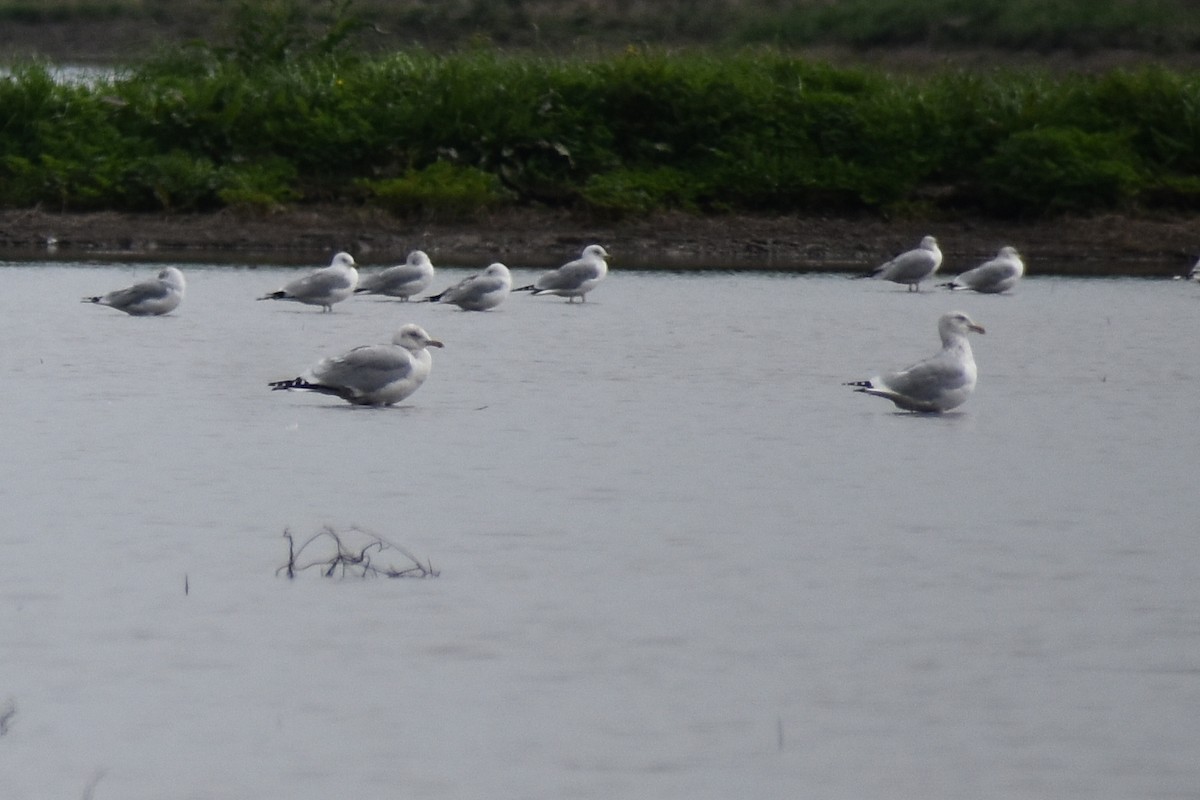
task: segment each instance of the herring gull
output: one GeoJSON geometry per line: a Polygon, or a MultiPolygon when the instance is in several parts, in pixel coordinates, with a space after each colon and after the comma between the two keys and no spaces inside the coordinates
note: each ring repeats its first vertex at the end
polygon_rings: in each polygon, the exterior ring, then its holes
{"type": "Polygon", "coordinates": [[[346,252],[339,252],[333,258],[330,266],[315,271],[289,282],[281,289],[258,298],[258,300],[285,300],[321,306],[323,311],[331,311],[333,304],[340,302],[351,296],[358,284],[358,274],[353,256],[346,252]]]}
{"type": "Polygon", "coordinates": [[[427,254],[419,249],[409,253],[405,263],[395,266],[361,277],[355,292],[373,294],[399,298],[404,302],[428,288],[434,277],[435,269],[427,254]]]}
{"type": "Polygon", "coordinates": [[[940,286],[952,289],[967,289],[982,293],[1002,293],[1013,287],[1022,278],[1026,266],[1015,248],[1008,245],[1001,248],[995,257],[976,267],[960,274],[951,281],[940,286]]]}
{"type": "Polygon", "coordinates": [[[268,383],[272,390],[304,390],[337,396],[355,405],[385,406],[396,403],[414,393],[427,378],[431,370],[432,358],[426,347],[443,347],[443,343],[430,337],[424,329],[414,324],[405,324],[393,337],[391,344],[363,345],[338,356],[323,359],[299,377],[268,383]]]}
{"type": "Polygon", "coordinates": [[[907,285],[909,291],[920,291],[920,282],[933,276],[941,264],[942,256],[935,237],[925,235],[917,248],[900,254],[861,277],[881,279],[907,285]]]}
{"type": "Polygon", "coordinates": [[[967,332],[984,333],[984,328],[975,323],[964,312],[949,312],[938,320],[938,329],[942,344],[941,352],[903,370],[885,373],[867,380],[846,383],[857,391],[889,399],[898,407],[904,410],[928,413],[939,413],[955,408],[965,402],[975,388],[977,377],[977,370],[967,332]]]}
{"type": "Polygon", "coordinates": [[[531,291],[534,296],[545,294],[566,297],[570,303],[577,297],[584,303],[588,293],[606,276],[608,268],[605,259],[610,256],[601,245],[593,244],[584,248],[580,258],[567,263],[557,269],[544,273],[532,284],[516,289],[516,291],[531,291]]]}
{"type": "Polygon", "coordinates": [[[498,262],[490,265],[485,269],[466,278],[438,294],[425,298],[430,302],[438,302],[458,305],[461,309],[471,311],[486,311],[499,305],[510,293],[512,280],[510,272],[504,264],[498,262]]]}
{"type": "Polygon", "coordinates": [[[183,298],[185,287],[184,274],[176,267],[166,267],[157,274],[156,278],[140,282],[126,288],[109,292],[105,295],[84,297],[82,301],[111,307],[134,316],[150,316],[166,314],[178,307],[183,298]]]}

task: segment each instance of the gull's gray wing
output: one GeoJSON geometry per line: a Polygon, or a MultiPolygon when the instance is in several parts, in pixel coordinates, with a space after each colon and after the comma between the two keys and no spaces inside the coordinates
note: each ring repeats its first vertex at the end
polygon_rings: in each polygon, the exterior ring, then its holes
{"type": "Polygon", "coordinates": [[[992,261],[984,264],[970,271],[964,283],[969,287],[978,290],[986,290],[994,288],[1015,275],[1015,266],[1009,261],[992,261]]]}
{"type": "Polygon", "coordinates": [[[351,277],[346,271],[326,268],[296,279],[286,284],[283,290],[288,296],[299,298],[318,298],[325,297],[335,292],[350,289],[353,284],[351,277]]]}
{"type": "MultiPolygon", "coordinates": [[[[425,276],[420,267],[415,265],[403,264],[388,268],[382,271],[366,277],[360,280],[358,290],[362,292],[367,292],[385,294],[404,290],[411,285],[419,283],[425,276]]],[[[417,287],[413,292],[421,291],[417,287]]]]}
{"type": "Polygon", "coordinates": [[[137,283],[127,288],[107,293],[103,298],[104,302],[118,309],[126,309],[143,303],[166,299],[172,292],[172,288],[158,278],[137,283]]]}
{"type": "Polygon", "coordinates": [[[882,381],[889,390],[919,403],[933,403],[946,392],[958,389],[969,383],[970,378],[962,363],[944,353],[939,354],[899,371],[883,374],[882,381]]]}
{"type": "Polygon", "coordinates": [[[324,359],[311,370],[312,382],[351,389],[357,394],[366,394],[377,391],[394,382],[408,376],[414,369],[412,360],[407,350],[396,345],[365,345],[354,349],[340,356],[324,359]]]}
{"type": "Polygon", "coordinates": [[[476,273],[461,280],[443,292],[440,297],[443,303],[456,303],[476,297],[484,293],[479,283],[483,277],[481,273],[476,273]]]}
{"type": "Polygon", "coordinates": [[[598,279],[601,274],[599,266],[594,259],[580,259],[568,263],[553,271],[544,274],[538,278],[534,285],[536,290],[542,291],[565,290],[573,290],[578,288],[588,281],[598,279]]]}
{"type": "Polygon", "coordinates": [[[927,276],[936,266],[933,253],[923,249],[918,249],[903,253],[875,270],[874,275],[894,282],[905,283],[913,283],[927,276]]]}
{"type": "Polygon", "coordinates": [[[472,304],[480,302],[484,297],[501,289],[504,284],[502,278],[482,273],[478,273],[461,281],[444,293],[441,301],[456,304],[472,304]]]}

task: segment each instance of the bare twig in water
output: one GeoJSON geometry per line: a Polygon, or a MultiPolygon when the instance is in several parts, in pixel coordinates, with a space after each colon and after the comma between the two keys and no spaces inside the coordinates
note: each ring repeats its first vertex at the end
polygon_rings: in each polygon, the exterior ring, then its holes
{"type": "Polygon", "coordinates": [[[106,770],[102,769],[98,769],[85,787],[82,796],[84,800],[92,800],[96,787],[99,782],[106,774],[106,770]]]}
{"type": "Polygon", "coordinates": [[[0,737],[8,733],[10,722],[16,714],[16,706],[14,701],[10,699],[0,710],[0,737]]]}
{"type": "Polygon", "coordinates": [[[289,529],[284,529],[283,536],[288,542],[288,561],[275,572],[285,572],[288,578],[294,578],[297,573],[317,567],[325,577],[386,577],[391,578],[414,577],[436,577],[440,574],[428,560],[423,564],[406,549],[389,541],[380,535],[356,526],[341,532],[330,526],[325,526],[297,547],[294,536],[289,529]],[[399,567],[390,562],[383,563],[393,551],[406,559],[399,567]],[[311,552],[307,561],[300,562],[306,551],[311,552]]]}

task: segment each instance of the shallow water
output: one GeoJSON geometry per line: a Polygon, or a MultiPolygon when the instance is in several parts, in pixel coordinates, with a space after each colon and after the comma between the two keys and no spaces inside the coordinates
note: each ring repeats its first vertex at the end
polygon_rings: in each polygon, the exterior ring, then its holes
{"type": "MultiPolygon", "coordinates": [[[[613,273],[585,305],[519,295],[488,314],[357,297],[325,315],[309,307],[253,302],[293,272],[187,265],[188,297],[173,316],[137,319],[77,301],[153,272],[147,265],[0,266],[3,428],[0,632],[0,715],[11,708],[0,743],[0,798],[80,797],[92,785],[96,799],[397,797],[720,798],[1068,798],[1193,797],[1200,782],[1200,547],[1196,482],[1200,372],[1194,341],[1200,286],[1167,281],[1030,278],[1011,296],[965,296],[820,275],[613,273]],[[315,395],[268,392],[266,384],[357,344],[384,340],[410,320],[444,341],[427,384],[397,409],[358,409],[315,395]],[[957,414],[912,416],[839,385],[934,352],[938,314],[962,308],[989,330],[974,340],[980,388],[957,414]],[[285,527],[303,538],[328,525],[376,530],[441,570],[436,579],[277,578],[286,557],[285,527]]],[[[462,276],[442,269],[436,289],[462,276]]]]}

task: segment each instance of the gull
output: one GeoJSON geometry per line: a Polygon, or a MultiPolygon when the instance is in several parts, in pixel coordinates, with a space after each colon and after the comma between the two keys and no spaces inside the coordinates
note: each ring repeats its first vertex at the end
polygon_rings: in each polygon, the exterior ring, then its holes
{"type": "Polygon", "coordinates": [[[433,338],[419,325],[405,324],[394,336],[391,343],[359,346],[339,356],[323,359],[299,377],[268,383],[272,390],[303,390],[336,396],[356,405],[384,406],[396,403],[412,394],[423,384],[431,371],[432,359],[427,347],[443,347],[443,343],[433,338]]]}
{"type": "Polygon", "coordinates": [[[1189,280],[1196,281],[1200,281],[1200,260],[1198,260],[1196,264],[1192,267],[1187,276],[1189,280]]]}
{"type": "Polygon", "coordinates": [[[917,248],[900,254],[861,277],[877,278],[907,285],[909,291],[919,291],[921,281],[932,277],[942,262],[942,255],[934,236],[925,236],[917,248]]]}
{"type": "Polygon", "coordinates": [[[183,298],[185,287],[185,281],[183,273],[175,267],[166,267],[159,272],[156,278],[137,283],[127,288],[113,291],[103,295],[84,297],[82,301],[111,307],[134,316],[149,316],[166,314],[178,307],[183,298]]]}
{"type": "Polygon", "coordinates": [[[434,267],[426,253],[420,250],[415,250],[409,253],[405,263],[362,277],[354,292],[365,293],[396,297],[404,301],[428,288],[432,281],[435,273],[434,267]]]}
{"type": "Polygon", "coordinates": [[[1000,293],[1012,288],[1023,276],[1025,269],[1023,262],[1015,247],[1005,246],[1000,249],[996,257],[972,269],[963,272],[951,281],[940,286],[952,289],[968,289],[981,293],[1000,293]]]}
{"type": "Polygon", "coordinates": [[[490,265],[483,270],[466,278],[438,294],[425,299],[430,302],[438,302],[458,305],[461,309],[471,311],[484,311],[496,307],[507,297],[511,289],[511,273],[504,264],[498,262],[490,265]]]}
{"type": "Polygon", "coordinates": [[[941,352],[903,370],[885,373],[867,380],[845,383],[856,391],[889,399],[899,408],[913,412],[938,413],[955,408],[965,402],[975,388],[977,377],[977,370],[970,344],[967,339],[967,332],[985,333],[984,328],[973,322],[967,314],[958,311],[945,314],[938,320],[938,330],[942,343],[941,352]]]}
{"type": "Polygon", "coordinates": [[[321,306],[323,311],[331,311],[333,304],[343,301],[353,294],[358,282],[358,274],[353,257],[348,252],[339,252],[333,258],[330,266],[315,271],[289,282],[281,289],[258,298],[258,300],[285,300],[321,306]]]}
{"type": "Polygon", "coordinates": [[[531,291],[534,296],[545,294],[566,297],[570,303],[577,297],[584,303],[587,295],[607,274],[607,265],[605,259],[610,256],[601,245],[593,244],[584,248],[580,258],[543,274],[532,284],[518,288],[514,291],[531,291]]]}

